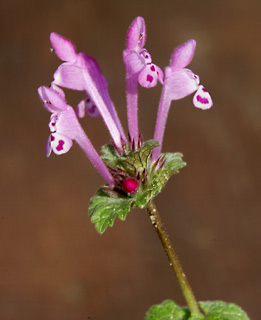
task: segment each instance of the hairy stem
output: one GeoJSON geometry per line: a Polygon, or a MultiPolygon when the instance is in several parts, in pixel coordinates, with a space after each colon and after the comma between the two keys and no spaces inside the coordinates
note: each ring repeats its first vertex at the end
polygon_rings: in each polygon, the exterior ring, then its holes
{"type": "Polygon", "coordinates": [[[183,270],[177,255],[171,243],[168,235],[161,220],[154,203],[150,202],[146,209],[150,217],[152,223],[157,233],[165,252],[172,267],[175,273],[186,301],[191,313],[200,313],[199,307],[189,283],[187,278],[183,270]]]}

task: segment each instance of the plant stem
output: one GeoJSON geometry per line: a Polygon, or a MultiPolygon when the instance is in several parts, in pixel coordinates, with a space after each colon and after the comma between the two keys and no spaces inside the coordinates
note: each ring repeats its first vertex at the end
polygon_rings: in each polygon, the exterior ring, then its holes
{"type": "Polygon", "coordinates": [[[150,202],[146,209],[150,217],[152,224],[156,230],[162,245],[172,267],[175,273],[186,301],[191,313],[200,313],[199,307],[189,283],[187,278],[183,270],[177,255],[171,243],[168,235],[161,220],[154,203],[150,202]]]}

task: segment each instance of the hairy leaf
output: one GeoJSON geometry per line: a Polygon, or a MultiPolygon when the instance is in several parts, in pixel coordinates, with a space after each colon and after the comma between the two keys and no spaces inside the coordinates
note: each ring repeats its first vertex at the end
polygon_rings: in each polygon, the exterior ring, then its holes
{"type": "Polygon", "coordinates": [[[106,230],[108,226],[113,226],[115,218],[118,216],[119,219],[124,220],[126,219],[126,214],[130,211],[131,207],[131,199],[125,197],[121,197],[116,193],[110,192],[112,193],[106,193],[103,189],[99,189],[95,196],[91,198],[89,209],[89,214],[93,223],[94,223],[97,231],[102,234],[106,230]]]}
{"type": "Polygon", "coordinates": [[[109,144],[102,147],[102,159],[108,167],[112,174],[115,180],[115,190],[104,189],[100,189],[97,193],[91,200],[89,211],[91,217],[99,233],[103,233],[108,226],[112,226],[117,215],[120,219],[124,220],[131,207],[137,207],[142,208],[146,207],[163,188],[172,174],[178,173],[180,169],[186,165],[182,158],[182,153],[173,153],[161,154],[160,158],[154,163],[151,160],[151,153],[154,148],[159,146],[159,141],[149,140],[142,144],[140,148],[132,151],[127,144],[123,146],[123,150],[121,154],[113,146],[109,144]],[[127,194],[122,187],[123,182],[128,178],[133,178],[137,180],[139,187],[135,193],[127,194]]]}
{"type": "Polygon", "coordinates": [[[207,301],[205,302],[199,302],[199,304],[202,310],[206,313],[206,318],[204,319],[211,320],[249,320],[249,318],[245,312],[237,305],[232,303],[228,303],[221,301],[207,301]]]}
{"type": "Polygon", "coordinates": [[[187,320],[189,316],[189,312],[186,308],[182,308],[177,305],[174,301],[170,300],[166,300],[161,304],[155,305],[150,308],[146,315],[145,320],[187,320]]]}

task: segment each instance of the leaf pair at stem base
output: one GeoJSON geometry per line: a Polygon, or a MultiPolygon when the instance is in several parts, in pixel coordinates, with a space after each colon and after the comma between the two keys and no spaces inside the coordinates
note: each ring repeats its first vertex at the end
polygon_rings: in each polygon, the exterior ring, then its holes
{"type": "Polygon", "coordinates": [[[161,304],[152,306],[149,310],[146,315],[145,320],[249,320],[249,318],[245,312],[241,308],[235,304],[231,303],[226,303],[222,301],[213,301],[199,302],[199,305],[205,314],[205,315],[198,313],[190,313],[189,309],[185,307],[179,307],[174,301],[170,300],[166,300],[161,304]]]}

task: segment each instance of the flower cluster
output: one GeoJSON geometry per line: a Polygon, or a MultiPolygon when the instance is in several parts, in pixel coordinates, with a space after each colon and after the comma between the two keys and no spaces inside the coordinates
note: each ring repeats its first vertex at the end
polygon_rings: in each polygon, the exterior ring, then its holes
{"type": "Polygon", "coordinates": [[[69,40],[55,33],[51,33],[50,40],[55,53],[63,61],[54,74],[53,80],[49,87],[42,86],[37,90],[45,108],[51,113],[49,127],[51,132],[46,145],[46,153],[49,158],[52,151],[59,155],[68,152],[73,144],[73,139],[80,146],[107,183],[111,190],[117,188],[129,194],[135,193],[139,186],[138,179],[146,180],[146,176],[141,172],[133,171],[133,176],[126,177],[120,172],[115,173],[115,168],[111,168],[99,155],[79,123],[78,118],[83,118],[87,113],[93,117],[102,117],[111,135],[115,152],[122,156],[126,156],[126,152],[135,152],[142,146],[141,137],[138,127],[138,84],[146,88],[150,88],[156,86],[158,82],[163,86],[158,111],[154,136],[153,140],[158,142],[150,151],[149,157],[154,169],[164,165],[161,156],[161,151],[165,127],[171,102],[185,97],[194,92],[193,103],[196,108],[209,109],[213,103],[209,94],[199,81],[199,76],[195,75],[191,70],[186,68],[192,60],[196,46],[196,40],[190,40],[175,49],[172,55],[170,63],[166,68],[164,73],[153,61],[150,54],[144,47],[146,39],[146,29],[143,17],[137,17],[130,26],[127,33],[127,46],[123,53],[123,58],[126,69],[127,112],[129,132],[127,139],[114,105],[110,97],[106,78],[102,74],[97,62],[90,56],[82,52],[78,53],[73,43],[69,40]],[[86,92],[86,98],[79,102],[75,109],[68,105],[65,98],[64,88],[86,92]],[[126,179],[118,179],[123,175],[126,179]],[[119,186],[119,180],[123,185],[119,186]]]}

